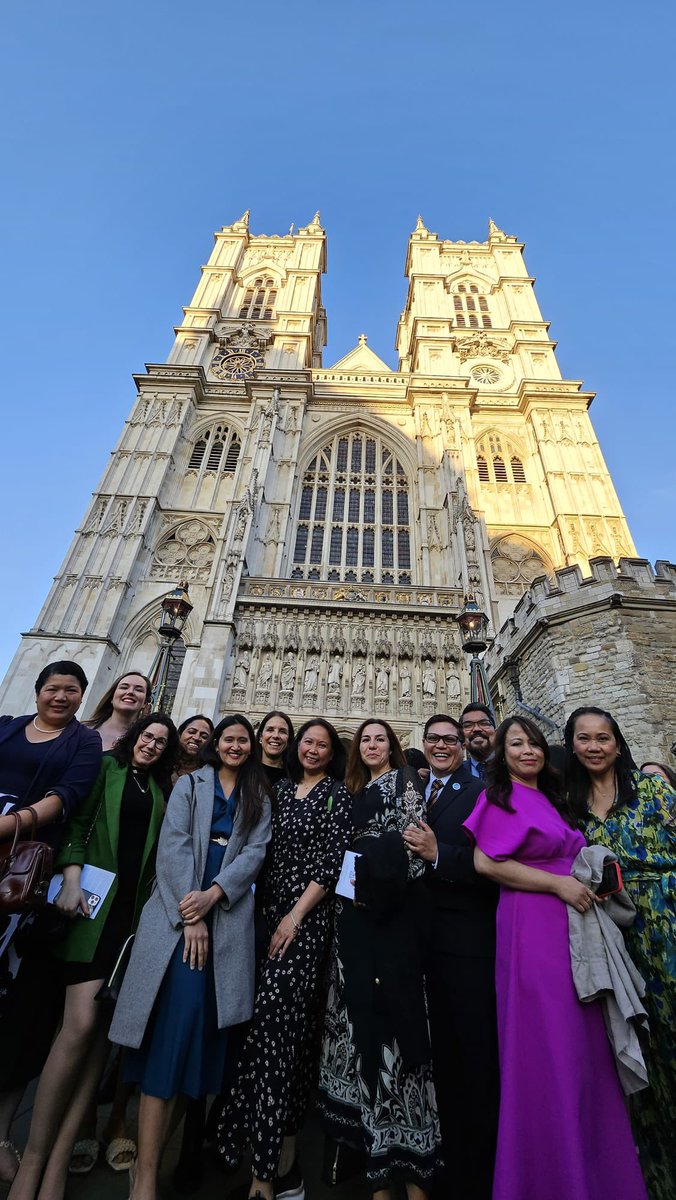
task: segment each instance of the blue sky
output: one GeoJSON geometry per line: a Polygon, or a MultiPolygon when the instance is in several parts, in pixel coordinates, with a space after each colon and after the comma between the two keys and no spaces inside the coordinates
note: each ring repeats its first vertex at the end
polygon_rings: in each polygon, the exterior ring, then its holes
{"type": "Polygon", "coordinates": [[[673,283],[674,173],[673,8],[665,4],[494,2],[473,5],[447,0],[390,1],[237,5],[209,0],[191,7],[170,0],[104,5],[63,0],[58,6],[26,0],[4,11],[0,58],[4,175],[0,198],[4,412],[0,484],[5,515],[3,617],[0,632],[0,673],[36,616],[136,395],[131,375],[164,358],[212,243],[212,232],[250,208],[252,233],[286,232],[291,222],[304,225],[319,207],[328,237],[328,275],[323,286],[329,325],[326,365],[343,355],[364,330],[375,353],[396,366],[393,342],[406,290],[403,269],[407,238],[418,213],[442,238],[485,240],[488,216],[526,243],[526,260],[564,372],[598,394],[591,414],[641,556],[674,559],[673,336],[676,303],[673,283]]]}

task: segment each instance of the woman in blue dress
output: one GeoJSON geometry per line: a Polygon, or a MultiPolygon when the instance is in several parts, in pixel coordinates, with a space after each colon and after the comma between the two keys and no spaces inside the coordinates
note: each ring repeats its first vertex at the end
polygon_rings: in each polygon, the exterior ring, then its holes
{"type": "Polygon", "coordinates": [[[126,1080],[141,1084],[137,1170],[131,1192],[134,1200],[155,1200],[158,1165],[178,1096],[195,1098],[220,1091],[224,1068],[228,1027],[249,1019],[253,1008],[254,976],[253,884],[263,861],[270,832],[270,801],[257,754],[253,729],[244,717],[236,713],[220,722],[203,755],[205,766],[178,780],[170,798],[157,852],[157,886],[142,913],[135,944],[110,1031],[111,1040],[130,1048],[124,1071],[126,1080]]]}

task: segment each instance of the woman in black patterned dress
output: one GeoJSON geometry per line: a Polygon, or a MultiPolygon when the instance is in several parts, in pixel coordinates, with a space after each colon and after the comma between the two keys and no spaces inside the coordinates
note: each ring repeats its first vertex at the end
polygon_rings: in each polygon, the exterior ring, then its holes
{"type": "Polygon", "coordinates": [[[425,805],[419,778],[407,764],[396,736],[387,721],[365,721],[356,732],[348,760],[346,783],[353,793],[354,848],[356,852],[354,903],[340,897],[336,903],[336,930],[320,1067],[320,1109],[327,1131],[336,1139],[363,1149],[367,1156],[367,1175],[375,1199],[388,1200],[394,1181],[404,1180],[409,1200],[424,1200],[440,1162],[440,1134],[433,1083],[423,975],[427,931],[431,925],[430,900],[423,881],[424,863],[407,852],[402,835],[408,825],[424,819],[425,805]]]}
{"type": "Polygon", "coordinates": [[[247,1142],[253,1149],[253,1176],[248,1196],[264,1200],[273,1200],[275,1183],[288,1176],[298,1182],[293,1195],[303,1195],[301,1175],[293,1158],[295,1137],[302,1123],[317,1069],[324,980],[333,922],[332,894],[351,835],[350,798],[344,784],[337,782],[343,776],[345,753],[334,727],[319,717],[303,724],[288,753],[289,779],[277,783],[270,842],[263,885],[262,908],[270,936],[268,953],[257,989],[254,1012],[237,1071],[237,1081],[226,1104],[216,1140],[224,1163],[236,1164],[247,1142]],[[285,1146],[284,1162],[279,1159],[285,1138],[293,1141],[285,1146]]]}

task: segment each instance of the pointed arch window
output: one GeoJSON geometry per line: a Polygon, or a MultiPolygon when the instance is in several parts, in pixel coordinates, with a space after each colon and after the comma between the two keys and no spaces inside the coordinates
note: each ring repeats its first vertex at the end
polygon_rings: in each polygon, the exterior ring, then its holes
{"type": "Polygon", "coordinates": [[[523,460],[519,455],[513,452],[507,440],[495,432],[491,432],[484,435],[477,444],[477,465],[479,481],[487,483],[525,484],[527,480],[523,460]]]}
{"type": "Polygon", "coordinates": [[[291,572],[293,578],[311,578],[318,567],[322,578],[354,581],[411,583],[411,554],[409,482],[405,469],[394,453],[380,438],[358,432],[335,437],[309,464],[302,479],[298,503],[297,526],[291,572]]]}
{"type": "Polygon", "coordinates": [[[235,473],[241,447],[239,436],[226,425],[220,424],[203,432],[194,444],[188,463],[188,470],[204,474],[209,473],[235,473]]]}
{"type": "Polygon", "coordinates": [[[275,282],[272,278],[262,276],[255,279],[252,285],[247,288],[239,310],[239,318],[253,320],[272,320],[277,296],[277,290],[275,282]]]}
{"type": "Polygon", "coordinates": [[[455,324],[456,328],[493,328],[487,298],[479,292],[479,288],[474,284],[459,284],[453,298],[455,324]]]}

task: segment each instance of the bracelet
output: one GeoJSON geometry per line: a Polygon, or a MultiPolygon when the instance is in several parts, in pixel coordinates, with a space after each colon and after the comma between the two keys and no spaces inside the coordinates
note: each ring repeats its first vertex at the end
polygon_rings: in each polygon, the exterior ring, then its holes
{"type": "Polygon", "coordinates": [[[296,932],[299,932],[301,927],[300,923],[298,923],[292,911],[289,914],[296,932]]]}

